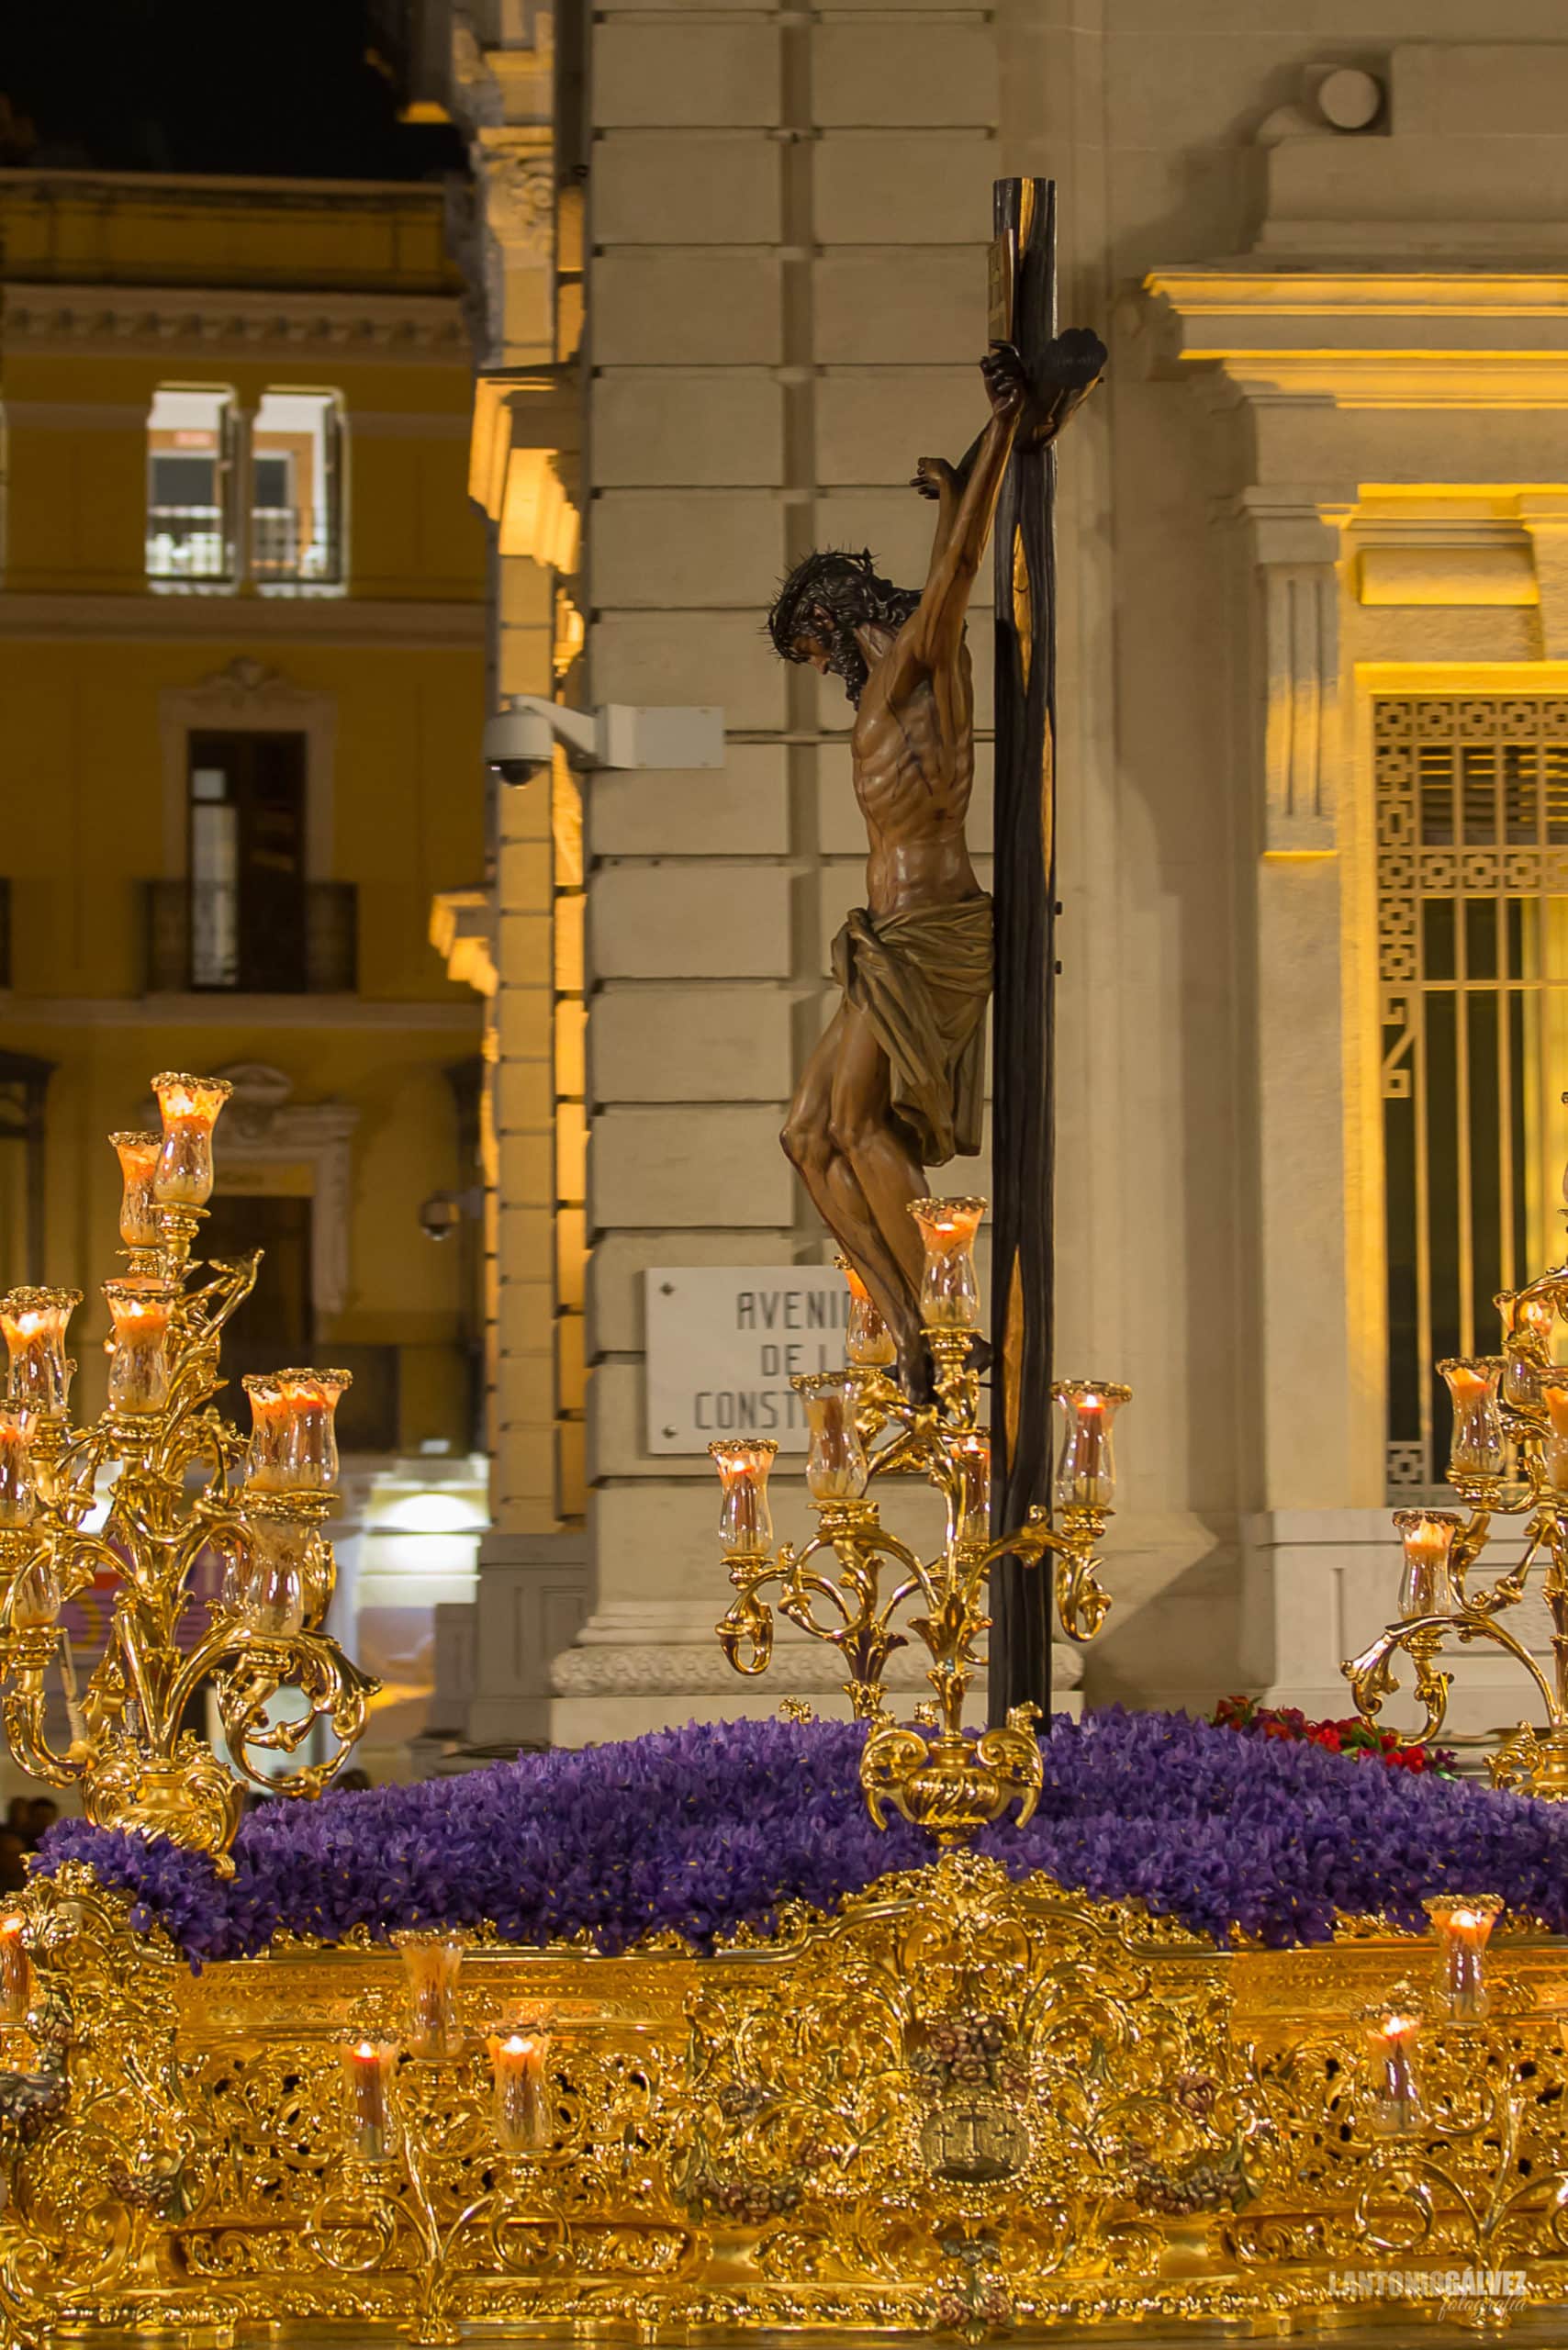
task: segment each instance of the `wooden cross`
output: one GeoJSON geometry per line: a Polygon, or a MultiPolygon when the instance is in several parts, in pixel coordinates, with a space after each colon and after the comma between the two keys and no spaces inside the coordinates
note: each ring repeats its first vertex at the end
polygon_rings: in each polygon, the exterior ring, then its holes
{"type": "MultiPolygon", "coordinates": [[[[995,514],[994,911],[995,929],[991,1334],[992,1337],[992,1537],[1018,1528],[1033,1505],[1049,1503],[1054,1258],[1055,733],[1055,434],[1087,391],[1050,383],[1057,320],[1055,184],[1044,179],[1003,179],[993,184],[994,233],[991,264],[991,338],[1016,347],[1038,404],[1020,427],[995,514]]],[[[990,1709],[993,1723],[1024,1700],[1050,1712],[1052,1590],[1047,1571],[1007,1558],[992,1572],[990,1709]]],[[[1069,337],[1093,354],[1092,338],[1069,337]]]]}

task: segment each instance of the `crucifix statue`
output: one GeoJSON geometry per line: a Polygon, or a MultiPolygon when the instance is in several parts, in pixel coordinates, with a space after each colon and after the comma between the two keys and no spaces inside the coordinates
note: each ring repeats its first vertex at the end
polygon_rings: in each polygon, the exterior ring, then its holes
{"type": "MultiPolygon", "coordinates": [[[[879,574],[870,553],[815,552],[790,572],[768,618],[778,655],[840,677],[856,712],[850,741],[853,785],[868,833],[866,905],[851,913],[833,949],[842,1001],[801,1076],[781,1139],[821,1214],[877,1302],[897,1342],[902,1383],[917,1401],[932,1392],[917,1304],[924,1250],[907,1205],[931,1190],[924,1169],[980,1149],[986,1006],[999,971],[996,1131],[1003,1142],[1003,1092],[1026,1104],[1048,1093],[1044,1004],[1004,1024],[1003,990],[1048,994],[1050,972],[1026,942],[1049,934],[1053,895],[1048,742],[1051,618],[1048,576],[1030,595],[1031,556],[1049,538],[1050,444],[1098,380],[1106,354],[1092,333],[1055,333],[1051,192],[1047,182],[998,182],[998,241],[992,262],[992,344],[980,366],[991,417],[962,460],[920,459],[913,486],[938,508],[925,586],[902,589],[879,574]],[[979,887],[964,834],[974,776],[973,688],[966,627],[969,602],[1000,500],[1009,538],[998,559],[997,904],[979,887]],[[1014,874],[1006,862],[1018,804],[1033,809],[1034,838],[1046,845],[1014,874]],[[1046,737],[1031,751],[1030,709],[1045,695],[1046,737]]],[[[1030,1399],[1043,1424],[1048,1399],[1049,1166],[1047,1151],[1011,1148],[1006,1179],[1036,1196],[1003,1201],[1003,1153],[998,1150],[998,1230],[1029,1221],[1028,1286],[1047,1285],[1045,1392],[1030,1399]]],[[[1004,1390],[1020,1360],[1024,1291],[1012,1280],[992,1319],[1004,1390]]],[[[1002,1461],[1021,1426],[1017,1392],[1003,1396],[1002,1461]]],[[[1040,1387],[1038,1335],[1031,1325],[1032,1386],[1040,1387]]],[[[1039,1696],[1035,1664],[1016,1696],[1039,1696]]]]}

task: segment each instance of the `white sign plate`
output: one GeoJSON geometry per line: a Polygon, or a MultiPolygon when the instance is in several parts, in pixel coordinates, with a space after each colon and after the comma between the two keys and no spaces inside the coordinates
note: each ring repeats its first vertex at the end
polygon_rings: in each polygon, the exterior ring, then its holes
{"type": "Polygon", "coordinates": [[[786,1454],[805,1452],[805,1418],[791,1377],[842,1367],[849,1297],[843,1275],[829,1267],[659,1267],[645,1271],[647,1443],[651,1454],[704,1454],[714,1438],[734,1434],[770,1436],[786,1454]]]}

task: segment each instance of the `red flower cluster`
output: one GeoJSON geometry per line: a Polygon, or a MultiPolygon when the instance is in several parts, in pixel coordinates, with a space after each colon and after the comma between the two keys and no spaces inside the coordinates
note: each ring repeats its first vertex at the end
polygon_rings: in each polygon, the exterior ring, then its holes
{"type": "Polygon", "coordinates": [[[1300,1709],[1266,1707],[1254,1697],[1238,1695],[1222,1699],[1211,1718],[1215,1725],[1279,1740],[1312,1743],[1333,1752],[1377,1760],[1390,1768],[1450,1776],[1456,1774],[1457,1761],[1451,1751],[1420,1744],[1402,1745],[1396,1731],[1378,1729],[1358,1716],[1329,1721],[1311,1721],[1300,1709]]]}

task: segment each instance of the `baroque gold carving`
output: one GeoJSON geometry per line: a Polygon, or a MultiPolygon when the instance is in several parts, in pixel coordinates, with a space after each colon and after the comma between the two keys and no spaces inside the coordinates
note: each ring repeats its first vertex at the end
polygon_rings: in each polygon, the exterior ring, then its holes
{"type": "Polygon", "coordinates": [[[1462,2027],[1428,2019],[1419,2056],[1428,2123],[1418,2139],[1388,2142],[1370,2128],[1361,2014],[1431,1958],[1431,1944],[1351,1921],[1325,1950],[1225,1952],[1178,1926],[955,1852],[932,1868],[881,1879],[828,1919],[797,1908],[704,1959],[673,1943],[619,1959],[476,1943],[458,1991],[465,2036],[516,2013],[550,2011],[545,2142],[530,2156],[497,2153],[482,2054],[397,2068],[398,2154],[383,2166],[346,2160],[336,2046],[348,2033],[404,2029],[402,1968],[386,1947],[281,1948],[263,1960],[209,1966],[198,1980],[79,1868],[26,1896],[36,1994],[28,2029],[4,2036],[0,2145],[13,2189],[0,2222],[0,2339],[41,2342],[65,2315],[91,2329],[307,2321],[449,2343],[464,2324],[524,2325],[560,2339],[585,2323],[791,2331],[838,2324],[984,2338],[1005,2326],[1218,2319],[1263,2322],[1334,2306],[1333,2273],[1379,2256],[1438,2277],[1466,2265],[1525,2277],[1528,2300],[1557,2304],[1568,2294],[1562,1944],[1536,1936],[1495,1942],[1488,2020],[1462,2027]],[[62,2081],[26,2130],[14,2121],[28,2076],[62,2081]]]}

